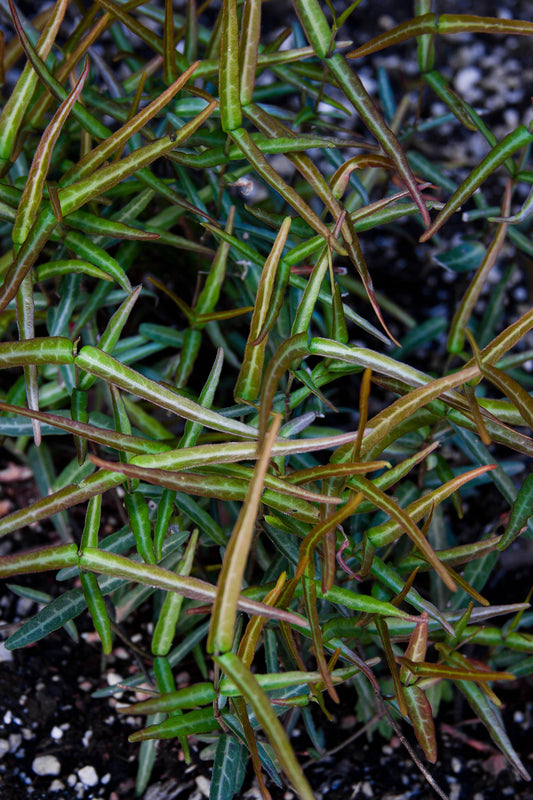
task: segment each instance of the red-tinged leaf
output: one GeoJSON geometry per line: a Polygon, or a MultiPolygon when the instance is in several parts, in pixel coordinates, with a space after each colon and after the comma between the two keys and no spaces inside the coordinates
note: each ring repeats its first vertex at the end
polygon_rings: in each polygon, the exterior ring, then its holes
{"type": "Polygon", "coordinates": [[[313,467],[291,473],[287,478],[296,485],[301,485],[313,481],[324,480],[335,477],[347,477],[353,474],[363,474],[390,466],[390,462],[384,461],[377,461],[373,462],[364,462],[335,464],[313,467]]]}
{"type": "MultiPolygon", "coordinates": [[[[514,748],[505,729],[499,710],[486,696],[479,686],[469,681],[457,680],[457,686],[466,698],[473,709],[485,726],[493,740],[510,763],[526,781],[530,781],[531,777],[514,748]]],[[[461,663],[459,654],[451,653],[446,657],[449,661],[461,663]]]]}
{"type": "MultiPolygon", "coordinates": [[[[351,482],[366,498],[390,515],[430,562],[447,587],[454,591],[458,587],[451,577],[447,569],[439,560],[431,546],[406,511],[402,509],[395,501],[362,476],[353,476],[351,482]]],[[[374,538],[372,543],[376,544],[374,538]]]]}
{"type": "MultiPolygon", "coordinates": [[[[428,638],[429,618],[427,612],[423,612],[420,619],[412,633],[405,654],[407,658],[416,663],[424,660],[427,652],[428,638]]],[[[408,686],[413,680],[413,675],[402,665],[400,672],[400,679],[408,686]]]]}
{"type": "Polygon", "coordinates": [[[78,81],[73,90],[59,108],[44,132],[35,153],[20,202],[13,229],[12,236],[15,247],[20,246],[27,236],[42,200],[44,187],[53,150],[58,138],[72,108],[82,91],[89,69],[89,63],[87,59],[84,68],[78,81]]]}
{"type": "Polygon", "coordinates": [[[474,664],[469,660],[463,659],[468,666],[452,666],[448,664],[436,664],[428,662],[415,662],[408,658],[399,656],[398,659],[406,668],[417,676],[428,678],[437,678],[455,680],[468,680],[480,683],[491,681],[510,681],[515,680],[515,676],[511,673],[494,671],[487,668],[481,669],[476,669],[474,664]]]}
{"type": "Polygon", "coordinates": [[[211,617],[211,622],[207,645],[208,652],[223,653],[230,649],[233,641],[238,599],[247,562],[265,482],[266,472],[270,462],[272,448],[280,427],[281,415],[276,415],[272,425],[264,440],[264,446],[258,459],[240,512],[224,555],[224,558],[217,585],[217,595],[211,617]]]}
{"type": "Polygon", "coordinates": [[[510,157],[517,151],[531,144],[533,140],[533,135],[525,126],[521,125],[499,142],[470,174],[457,189],[428,229],[420,236],[420,241],[424,242],[433,236],[452,215],[456,211],[465,203],[490,175],[510,157]]]}
{"type": "Polygon", "coordinates": [[[372,99],[364,87],[360,79],[350,67],[343,56],[338,53],[327,59],[327,64],[337,81],[365,124],[378,141],[385,152],[391,160],[395,168],[417,206],[426,226],[430,225],[430,216],[414,176],[401,145],[393,131],[388,127],[372,99]]]}
{"type": "Polygon", "coordinates": [[[325,657],[321,631],[317,607],[317,598],[316,583],[310,575],[312,575],[311,569],[308,562],[307,570],[308,576],[304,575],[302,579],[303,597],[305,607],[310,626],[313,645],[314,655],[325,686],[331,698],[335,703],[339,703],[339,697],[334,687],[330,672],[325,657]]]}
{"type": "Polygon", "coordinates": [[[267,342],[266,336],[260,342],[258,340],[267,318],[281,258],[292,221],[290,217],[285,217],[264,265],[256,294],[256,299],[247,342],[245,348],[241,369],[238,376],[234,391],[234,396],[247,402],[254,402],[258,396],[263,375],[263,368],[267,342]]]}
{"type": "MultiPolygon", "coordinates": [[[[38,80],[37,75],[30,64],[26,64],[20,76],[5,105],[0,118],[0,167],[3,168],[10,158],[25,114],[33,96],[38,80]]],[[[46,59],[53,45],[68,5],[68,0],[58,0],[53,9],[37,45],[37,51],[40,57],[46,59]]],[[[15,25],[19,22],[16,10],[12,0],[10,0],[10,12],[15,25]]]]}
{"type": "Polygon", "coordinates": [[[420,687],[414,685],[412,686],[404,686],[403,691],[409,718],[413,726],[417,739],[427,758],[431,763],[435,763],[437,756],[437,748],[434,723],[431,706],[424,692],[420,687]]]}
{"type": "Polygon", "coordinates": [[[62,180],[61,184],[65,186],[90,174],[99,167],[116,152],[120,151],[129,139],[144,126],[163,108],[168,105],[177,93],[187,82],[198,66],[198,61],[186,69],[170,87],[156,97],[154,101],[142,109],[130,120],[117,131],[107,138],[87,154],[73,167],[68,171],[62,180]]]}
{"type": "Polygon", "coordinates": [[[299,361],[309,354],[307,343],[307,333],[302,333],[291,337],[281,344],[268,365],[263,382],[259,407],[259,429],[258,442],[259,446],[265,435],[269,417],[275,393],[282,377],[295,359],[299,361]]]}
{"type": "Polygon", "coordinates": [[[533,35],[533,23],[520,20],[513,20],[457,14],[439,16],[433,13],[427,13],[414,18],[394,27],[347,54],[348,58],[359,58],[381,50],[387,47],[401,43],[411,38],[427,34],[481,33],[488,33],[533,35]]]}
{"type": "Polygon", "coordinates": [[[408,712],[407,706],[405,700],[393,650],[387,624],[385,618],[377,617],[375,623],[385,654],[388,666],[393,682],[394,690],[400,713],[405,717],[408,712]]]}

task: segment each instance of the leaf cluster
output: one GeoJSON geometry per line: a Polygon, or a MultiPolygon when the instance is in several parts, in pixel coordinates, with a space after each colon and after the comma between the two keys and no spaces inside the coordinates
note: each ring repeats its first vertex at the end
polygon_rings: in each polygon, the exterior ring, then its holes
{"type": "MultiPolygon", "coordinates": [[[[85,6],[63,0],[27,21],[9,0],[10,18],[2,54],[4,76],[19,76],[4,90],[0,124],[0,299],[1,437],[10,457],[31,466],[43,498],[0,519],[0,537],[49,519],[47,545],[0,557],[0,577],[51,570],[73,584],[9,636],[7,648],[23,647],[62,627],[76,639],[75,618],[88,610],[106,655],[111,653],[124,620],[151,601],[154,633],[142,654],[153,685],[151,697],[128,707],[127,713],[146,714],[146,726],[130,738],[140,744],[137,793],[148,786],[158,738],[178,738],[189,760],[189,736],[205,742],[213,758],[212,800],[239,794],[249,757],[263,796],[269,798],[264,774],[280,785],[281,772],[303,800],[314,796],[290,742],[286,722],[300,716],[317,758],[327,749],[313,708],[328,717],[339,701],[338,687],[352,694],[360,720],[386,731],[409,724],[429,763],[437,759],[434,717],[452,687],[462,693],[514,769],[530,779],[504,728],[492,682],[516,680],[533,672],[528,597],[495,606],[482,594],[498,568],[499,553],[531,532],[533,485],[526,461],[533,453],[533,411],[524,342],[533,324],[533,310],[507,325],[500,311],[515,263],[502,273],[484,311],[480,299],[504,254],[532,256],[528,235],[531,197],[512,215],[513,197],[531,181],[531,131],[522,124],[499,142],[479,112],[452,90],[438,68],[440,36],[465,32],[532,35],[533,22],[433,13],[431,0],[415,0],[413,18],[351,52],[342,27],[359,13],[357,0],[339,17],[330,2],[293,0],[295,14],[273,39],[261,27],[262,0],[187,3],[183,16],[171,4],[98,0],[85,6]],[[395,295],[394,285],[376,293],[362,243],[383,232],[407,237],[467,281],[453,316],[415,319],[395,295]],[[371,97],[359,76],[359,59],[405,42],[418,52],[417,101],[398,97],[384,68],[379,69],[379,98],[371,97]],[[483,135],[490,151],[462,180],[419,145],[425,132],[451,122],[460,136],[483,135]],[[501,494],[507,512],[502,531],[457,536],[463,501],[480,489],[501,494]],[[113,493],[123,508],[123,526],[106,536],[106,517],[113,493]],[[175,676],[185,659],[195,659],[197,682],[176,687],[175,676]],[[429,92],[448,108],[443,118],[426,118],[422,101],[429,92]],[[475,203],[476,237],[458,213],[467,201],[475,203]],[[489,205],[484,188],[501,182],[502,206],[489,205]],[[446,234],[452,224],[463,233],[458,244],[446,234]],[[428,344],[443,356],[425,364],[428,344]],[[73,521],[81,511],[84,521],[79,536],[73,521]],[[364,133],[351,130],[354,112],[364,133]]],[[[445,797],[407,740],[407,746],[436,792],[445,797]]],[[[36,593],[14,584],[11,590],[36,598],[36,593]]],[[[132,689],[145,679],[141,672],[127,682],[132,689]]]]}

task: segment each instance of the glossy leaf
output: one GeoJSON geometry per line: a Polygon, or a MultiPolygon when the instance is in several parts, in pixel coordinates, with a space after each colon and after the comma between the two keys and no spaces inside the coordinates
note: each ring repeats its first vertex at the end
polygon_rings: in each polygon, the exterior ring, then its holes
{"type": "Polygon", "coordinates": [[[517,151],[533,142],[533,136],[524,125],[519,127],[506,136],[490,152],[470,174],[454,193],[443,209],[439,213],[433,223],[420,237],[420,241],[426,241],[440,229],[449,218],[481,185],[492,173],[517,151]]]}
{"type": "Polygon", "coordinates": [[[227,653],[215,657],[215,661],[234,682],[241,691],[242,695],[251,706],[259,722],[267,735],[284,771],[302,800],[313,800],[313,794],[290,745],[282,725],[277,718],[269,702],[268,698],[257,682],[252,674],[233,653],[227,653]]]}
{"type": "Polygon", "coordinates": [[[53,337],[34,338],[28,341],[6,342],[0,344],[0,368],[4,369],[18,366],[52,364],[58,365],[74,363],[73,343],[67,338],[57,336],[53,337]]]}
{"type": "Polygon", "coordinates": [[[371,40],[355,50],[347,54],[349,58],[356,58],[373,53],[391,45],[400,43],[412,37],[426,34],[483,33],[503,33],[529,35],[533,34],[533,24],[525,21],[456,14],[448,14],[437,15],[433,13],[426,13],[392,28],[385,33],[371,40]]]}
{"type": "Polygon", "coordinates": [[[291,223],[291,217],[286,217],[277,235],[273,246],[263,268],[256,295],[256,300],[252,317],[248,339],[244,353],[242,366],[236,384],[234,392],[236,399],[241,399],[247,402],[255,401],[259,392],[261,381],[267,341],[265,337],[258,341],[267,318],[271,303],[271,299],[281,257],[289,231],[291,223]]]}
{"type": "Polygon", "coordinates": [[[265,437],[252,479],[249,485],[242,509],[235,525],[225,553],[217,586],[217,596],[213,609],[207,647],[209,652],[224,653],[230,649],[233,639],[238,600],[259,509],[265,476],[271,457],[271,449],[279,430],[281,418],[276,416],[270,429],[265,437]]]}
{"type": "Polygon", "coordinates": [[[497,550],[504,550],[522,533],[528,521],[533,514],[533,475],[530,474],[525,478],[514,502],[509,520],[503,535],[497,546],[497,550]]]}
{"type": "Polygon", "coordinates": [[[422,688],[416,685],[403,687],[403,693],[407,707],[409,718],[413,726],[418,741],[423,750],[426,757],[431,763],[435,763],[437,756],[437,752],[436,737],[431,706],[422,688]]]}
{"type": "MultiPolygon", "coordinates": [[[[169,591],[161,608],[158,621],[154,629],[151,647],[155,655],[167,655],[170,650],[175,634],[176,627],[180,614],[184,596],[169,591]]],[[[196,529],[191,536],[184,555],[176,570],[178,575],[190,575],[198,542],[198,530],[196,529]]]]}
{"type": "Polygon", "coordinates": [[[122,389],[135,394],[183,417],[224,432],[237,434],[247,438],[253,438],[257,432],[251,427],[223,417],[215,412],[208,410],[137,373],[96,348],[90,346],[86,346],[81,349],[75,361],[77,367],[90,374],[108,381],[122,389]]]}
{"type": "MultiPolygon", "coordinates": [[[[5,106],[0,119],[0,164],[2,168],[11,155],[15,140],[18,133],[25,112],[30,103],[37,85],[38,78],[31,65],[27,64],[24,68],[20,77],[5,106]]],[[[67,0],[58,0],[37,45],[38,55],[46,59],[53,45],[68,4],[67,0]]],[[[17,17],[14,5],[11,0],[10,9],[13,19],[17,17]]]]}

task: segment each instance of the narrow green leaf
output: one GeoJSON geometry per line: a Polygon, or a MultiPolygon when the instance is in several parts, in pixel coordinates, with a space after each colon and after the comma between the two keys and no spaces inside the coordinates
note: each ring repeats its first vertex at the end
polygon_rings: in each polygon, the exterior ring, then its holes
{"type": "Polygon", "coordinates": [[[413,726],[418,741],[427,758],[431,763],[435,763],[437,756],[437,747],[435,730],[431,706],[422,688],[416,685],[403,687],[403,693],[407,707],[409,718],[413,726]]]}
{"type": "Polygon", "coordinates": [[[445,206],[439,213],[433,223],[420,237],[420,241],[425,242],[438,231],[442,226],[481,185],[492,173],[517,151],[530,144],[533,140],[533,135],[525,126],[521,125],[506,136],[490,152],[470,174],[457,189],[445,206]]]}
{"type": "Polygon", "coordinates": [[[266,473],[271,459],[271,450],[280,427],[281,417],[277,414],[268,433],[265,437],[243,505],[225,552],[217,586],[217,596],[212,612],[210,629],[207,646],[208,652],[223,653],[231,648],[237,611],[237,603],[251,545],[266,473]]]}
{"type": "Polygon", "coordinates": [[[243,107],[252,102],[254,89],[261,28],[261,0],[246,0],[243,10],[239,60],[240,84],[240,102],[243,107]]]}
{"type": "Polygon", "coordinates": [[[262,388],[259,409],[259,442],[262,442],[265,435],[275,393],[281,378],[293,361],[300,360],[309,354],[307,333],[301,333],[291,337],[282,343],[271,360],[266,371],[262,388]]]}
{"type": "Polygon", "coordinates": [[[51,364],[57,365],[74,363],[73,344],[68,338],[56,336],[52,337],[35,338],[30,340],[13,342],[5,342],[0,344],[0,369],[9,368],[19,366],[51,364]]]}
{"type": "Polygon", "coordinates": [[[50,261],[39,265],[36,269],[36,276],[38,281],[44,281],[54,277],[60,277],[64,275],[79,274],[110,282],[114,279],[111,276],[91,263],[80,259],[59,259],[56,261],[50,261]]]}
{"type": "Polygon", "coordinates": [[[531,516],[533,515],[533,474],[529,474],[525,479],[514,502],[509,520],[504,533],[500,541],[497,546],[497,550],[504,550],[521,534],[531,516]]]}
{"type": "Polygon", "coordinates": [[[144,497],[140,492],[135,492],[125,495],[124,502],[128,515],[131,528],[134,534],[138,552],[145,562],[149,564],[155,564],[155,555],[153,549],[153,542],[151,534],[151,526],[149,515],[148,507],[144,497]]]}
{"type": "Polygon", "coordinates": [[[84,68],[77,83],[71,93],[61,105],[45,130],[41,138],[33,159],[22,196],[12,232],[12,237],[15,247],[15,253],[27,236],[41,203],[45,183],[53,150],[63,126],[66,121],[74,103],[80,95],[89,71],[89,63],[87,59],[84,68]]]}
{"type": "Polygon", "coordinates": [[[104,654],[111,654],[113,640],[110,620],[103,595],[99,586],[95,575],[89,572],[85,573],[83,571],[80,575],[80,580],[86,603],[96,631],[101,641],[104,654]]]}
{"type": "Polygon", "coordinates": [[[157,563],[161,558],[163,542],[167,534],[170,521],[172,514],[176,493],[172,490],[164,488],[162,491],[161,497],[158,504],[156,521],[154,527],[154,550],[157,563]]]}
{"type": "Polygon", "coordinates": [[[242,399],[246,402],[252,402],[256,400],[260,387],[267,341],[266,337],[258,342],[271,305],[271,299],[281,257],[289,231],[291,223],[291,218],[286,216],[278,233],[262,271],[256,296],[254,311],[250,325],[250,330],[243,357],[241,369],[235,386],[234,393],[236,400],[242,399]]]}
{"type": "Polygon", "coordinates": [[[326,58],[329,54],[333,38],[330,28],[318,0],[294,0],[294,6],[305,34],[315,53],[321,58],[326,58]]]}
{"type": "MultiPolygon", "coordinates": [[[[154,655],[167,655],[172,645],[184,598],[182,595],[169,591],[161,608],[160,614],[152,636],[151,650],[154,655]]],[[[199,532],[196,528],[190,538],[184,555],[180,562],[176,571],[177,575],[190,575],[198,542],[199,532]]]]}
{"type": "Polygon", "coordinates": [[[222,11],[222,37],[220,55],[219,90],[221,122],[223,131],[231,132],[241,127],[242,121],[242,114],[240,96],[240,84],[241,80],[239,68],[239,36],[237,10],[237,0],[223,0],[222,11]]]}
{"type": "Polygon", "coordinates": [[[251,706],[258,720],[269,739],[284,770],[294,789],[302,800],[313,800],[314,796],[298,762],[281,724],[274,713],[267,696],[261,688],[250,671],[234,653],[228,653],[214,657],[214,660],[235,683],[245,699],[251,706]]]}
{"type": "Polygon", "coordinates": [[[135,732],[129,736],[129,742],[141,742],[151,739],[168,739],[198,734],[210,733],[219,729],[219,723],[215,717],[212,707],[177,716],[172,716],[159,723],[153,724],[143,730],[135,732]]]}
{"type": "Polygon", "coordinates": [[[101,507],[102,495],[94,495],[89,501],[85,519],[85,523],[81,541],[80,548],[82,550],[86,547],[98,547],[99,533],[101,513],[101,507]]]}
{"type": "Polygon", "coordinates": [[[254,428],[223,416],[208,409],[203,408],[197,404],[161,385],[143,376],[134,370],[122,364],[97,348],[90,346],[86,346],[81,349],[75,361],[77,367],[122,389],[143,398],[180,416],[200,423],[204,426],[246,438],[255,438],[257,432],[254,428]]]}
{"type": "Polygon", "coordinates": [[[436,262],[457,273],[467,272],[479,268],[482,263],[486,253],[486,249],[482,243],[478,241],[466,241],[450,249],[435,256],[436,262]]]}
{"type": "Polygon", "coordinates": [[[429,213],[403,150],[394,133],[386,124],[370,96],[356,74],[347,63],[342,55],[336,54],[327,60],[327,65],[333,74],[365,124],[378,141],[385,152],[391,160],[401,178],[407,187],[412,198],[419,210],[425,225],[430,226],[429,213]]]}
{"type": "Polygon", "coordinates": [[[533,34],[533,23],[517,20],[512,20],[459,14],[447,15],[437,15],[433,13],[426,13],[398,25],[347,54],[351,58],[357,58],[376,52],[389,46],[398,44],[411,38],[420,36],[424,34],[450,34],[467,32],[484,33],[503,33],[529,35],[533,34]]]}
{"type": "Polygon", "coordinates": [[[209,800],[232,800],[235,794],[240,791],[244,774],[244,767],[248,755],[245,747],[233,735],[223,734],[218,739],[217,746],[213,763],[209,800]]]}
{"type": "MultiPolygon", "coordinates": [[[[24,115],[32,99],[38,80],[37,75],[30,64],[26,64],[19,78],[15,87],[11,92],[0,117],[0,169],[3,169],[10,158],[24,115]]],[[[58,0],[54,7],[37,45],[39,56],[46,59],[53,45],[68,4],[68,0],[58,0]]],[[[10,0],[10,9],[13,20],[18,19],[13,2],[10,0]]]]}

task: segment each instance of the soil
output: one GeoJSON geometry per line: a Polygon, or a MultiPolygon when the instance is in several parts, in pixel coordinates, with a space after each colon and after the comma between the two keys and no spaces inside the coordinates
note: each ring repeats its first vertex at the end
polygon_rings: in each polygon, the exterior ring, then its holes
{"type": "MultiPolygon", "coordinates": [[[[99,645],[90,634],[83,635],[76,645],[62,631],[29,648],[12,653],[13,660],[0,662],[0,797],[4,800],[57,798],[61,800],[123,799],[134,797],[138,746],[128,743],[128,735],[143,725],[141,718],[117,714],[116,707],[124,698],[94,699],[91,692],[128,675],[132,662],[130,652],[118,646],[103,668],[99,645]],[[54,774],[36,775],[37,758],[52,757],[48,769],[54,774]]],[[[436,796],[396,736],[389,743],[377,735],[369,743],[354,715],[354,695],[343,697],[329,725],[320,720],[329,752],[316,761],[309,759],[307,735],[296,727],[292,736],[317,800],[363,800],[370,797],[379,800],[433,800],[436,796]]],[[[484,728],[462,707],[448,706],[438,715],[438,763],[425,766],[451,800],[500,800],[511,795],[520,800],[533,799],[533,789],[511,768],[488,737],[484,728]]],[[[144,800],[170,800],[177,797],[199,800],[209,796],[210,770],[202,755],[205,744],[192,740],[190,765],[185,764],[180,748],[173,740],[161,742],[149,787],[143,795],[144,800]]],[[[498,692],[504,704],[503,717],[514,746],[526,767],[533,771],[533,686],[526,680],[498,692]]],[[[269,785],[273,800],[289,800],[295,796],[289,789],[269,785]]],[[[260,798],[249,772],[241,798],[260,798]]],[[[413,742],[410,731],[404,733],[413,742]]]]}
{"type": "MultiPolygon", "coordinates": [[[[77,800],[134,798],[139,746],[128,743],[128,734],[142,726],[143,719],[117,714],[117,705],[127,698],[95,699],[93,692],[138,670],[128,646],[120,644],[104,662],[87,618],[79,618],[80,641],[74,643],[63,630],[26,649],[10,653],[0,646],[0,799],[5,800],[44,799],[77,800]]],[[[352,695],[332,710],[332,723],[322,723],[329,752],[309,763],[307,734],[296,727],[292,734],[317,800],[362,800],[369,797],[378,800],[424,800],[436,797],[397,737],[388,742],[376,735],[370,743],[356,720],[352,695]]],[[[480,725],[460,703],[443,707],[438,720],[439,758],[429,771],[452,800],[495,800],[512,796],[518,800],[532,800],[533,789],[510,768],[480,725]]],[[[500,98],[493,83],[480,89],[490,93],[496,134],[501,136],[506,126],[532,119],[527,90],[533,76],[531,52],[522,41],[495,39],[496,62],[489,73],[500,78],[500,98]],[[518,61],[522,87],[516,87],[516,70],[508,65],[518,61]],[[515,88],[514,100],[509,101],[509,91],[515,88]]],[[[176,742],[162,741],[144,800],[171,800],[177,797],[199,800],[209,796],[210,768],[202,758],[205,743],[191,741],[191,765],[187,765],[176,742]]],[[[458,285],[445,287],[434,264],[425,267],[425,281],[413,280],[413,270],[404,268],[413,252],[408,241],[403,252],[370,264],[377,289],[394,280],[398,288],[398,301],[407,311],[453,304],[458,285]],[[381,271],[378,262],[394,263],[393,273],[381,271]],[[440,297],[433,294],[435,284],[442,288],[440,297]]],[[[533,683],[524,678],[497,691],[504,704],[503,715],[511,740],[526,767],[533,773],[533,683]]],[[[356,19],[374,24],[371,33],[361,25],[350,34],[356,45],[411,14],[412,2],[366,1],[356,19]]],[[[440,0],[439,12],[479,13],[529,18],[532,3],[513,0],[507,2],[440,0]]],[[[531,584],[531,564],[522,558],[522,563],[499,574],[489,589],[502,603],[526,596],[531,584]]],[[[474,54],[477,63],[492,56],[485,38],[457,38],[449,65],[456,80],[474,54]]],[[[30,476],[19,475],[17,480],[1,484],[0,510],[4,513],[39,496],[30,476]]],[[[16,597],[4,586],[0,586],[0,612],[7,634],[10,625],[35,613],[37,604],[16,597]]],[[[362,61],[362,71],[371,87],[376,65],[386,65],[395,81],[409,82],[410,66],[403,59],[404,49],[378,57],[371,67],[362,61]]],[[[514,318],[530,300],[523,273],[517,278],[517,293],[510,299],[508,313],[514,318]]],[[[470,501],[468,525],[487,525],[487,504],[480,493],[470,501]]],[[[59,591],[48,574],[31,580],[33,588],[55,595],[59,591]]],[[[293,791],[268,784],[274,800],[292,800],[293,791]]],[[[260,797],[249,771],[241,797],[260,797]]],[[[35,545],[35,532],[14,537],[15,546],[35,545]]],[[[183,674],[194,670],[193,662],[180,665],[183,674]]],[[[4,452],[1,469],[8,466],[9,454],[4,452]]],[[[139,620],[145,627],[149,623],[140,610],[139,620]]],[[[33,4],[25,3],[22,9],[31,14],[33,4]]],[[[451,137],[457,148],[463,147],[460,138],[451,137]]],[[[469,152],[468,159],[479,160],[479,153],[469,152]]],[[[450,144],[449,157],[452,162],[456,153],[450,144]]],[[[15,582],[29,586],[30,580],[22,578],[15,582]]],[[[414,739],[408,730],[404,731],[410,742],[414,739]]]]}

